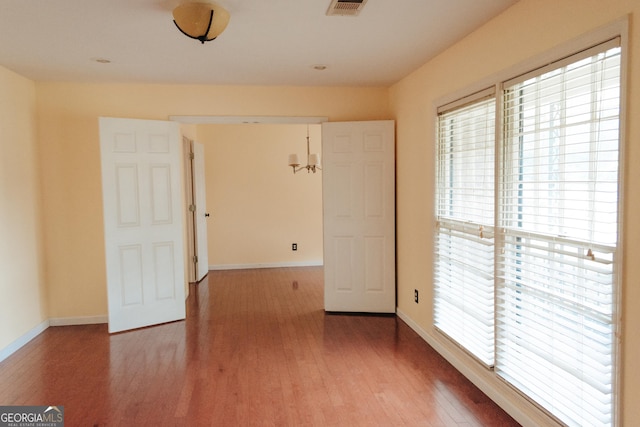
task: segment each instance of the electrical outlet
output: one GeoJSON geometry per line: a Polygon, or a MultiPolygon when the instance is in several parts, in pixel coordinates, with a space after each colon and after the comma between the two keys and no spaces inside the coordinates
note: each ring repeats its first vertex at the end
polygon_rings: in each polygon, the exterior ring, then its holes
{"type": "Polygon", "coordinates": [[[297,251],[297,243],[292,243],[292,251],[297,251]]]}
{"type": "Polygon", "coordinates": [[[415,303],[418,303],[419,301],[419,293],[417,289],[414,289],[414,299],[415,303]]]}

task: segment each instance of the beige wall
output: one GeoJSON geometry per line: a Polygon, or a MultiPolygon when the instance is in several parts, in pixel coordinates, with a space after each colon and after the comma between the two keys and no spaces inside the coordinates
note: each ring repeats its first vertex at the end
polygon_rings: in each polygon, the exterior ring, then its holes
{"type": "MultiPolygon", "coordinates": [[[[398,305],[405,318],[445,351],[463,363],[460,369],[503,392],[496,400],[506,406],[512,405],[534,419],[536,415],[512,392],[435,334],[432,325],[432,270],[434,107],[439,100],[478,87],[478,83],[630,13],[630,60],[628,73],[624,217],[624,240],[622,364],[623,424],[632,425],[640,416],[640,407],[634,401],[640,394],[640,369],[635,362],[640,358],[640,312],[634,308],[640,298],[640,264],[634,261],[633,243],[640,241],[640,224],[635,214],[640,207],[640,171],[632,165],[640,163],[640,121],[636,120],[640,106],[640,30],[636,24],[640,11],[639,0],[522,0],[513,7],[389,89],[373,88],[228,87],[205,86],[111,85],[60,83],[33,83],[0,68],[0,206],[1,253],[0,258],[0,350],[47,318],[106,315],[106,298],[97,117],[102,116],[165,119],[170,115],[238,115],[327,116],[332,120],[388,119],[393,116],[397,121],[398,305]],[[46,264],[43,268],[38,212],[43,212],[46,264]],[[42,205],[38,201],[38,163],[42,182],[42,205]],[[420,304],[413,303],[413,288],[421,290],[420,304]],[[39,162],[35,160],[36,128],[39,162]],[[46,292],[42,279],[46,270],[46,292]]],[[[288,251],[291,235],[281,241],[288,251]]]]}
{"type": "Polygon", "coordinates": [[[44,288],[41,222],[40,187],[36,148],[37,139],[35,110],[36,90],[34,83],[0,66],[0,356],[5,348],[47,319],[46,292],[44,288]]]}
{"type": "MultiPolygon", "coordinates": [[[[304,172],[294,175],[287,163],[289,153],[297,153],[302,160],[306,152],[307,125],[261,124],[237,125],[203,125],[198,128],[198,141],[204,143],[207,198],[207,211],[211,214],[208,224],[209,265],[218,268],[232,268],[247,266],[308,265],[322,263],[322,175],[304,172]],[[292,243],[298,243],[298,250],[294,252],[290,249],[292,243]]],[[[311,152],[321,153],[320,125],[310,125],[311,152]]]]}
{"type": "Polygon", "coordinates": [[[327,116],[331,120],[385,119],[389,117],[387,89],[381,88],[311,88],[289,87],[238,87],[151,85],[114,85],[59,83],[36,83],[39,139],[43,182],[44,229],[46,237],[48,303],[51,318],[103,316],[107,314],[107,298],[106,294],[98,126],[98,117],[105,116],[150,119],[167,119],[170,115],[327,116]]]}
{"type": "Polygon", "coordinates": [[[434,109],[438,101],[483,87],[479,83],[508,70],[515,70],[522,64],[575,38],[631,14],[627,102],[624,225],[623,313],[624,323],[622,339],[622,403],[624,425],[636,425],[640,415],[640,407],[636,402],[640,392],[640,369],[636,363],[640,356],[640,313],[636,306],[640,298],[640,263],[635,262],[635,245],[640,239],[640,222],[636,213],[640,208],[640,170],[632,165],[640,164],[640,121],[636,120],[640,106],[640,28],[636,25],[640,14],[640,2],[620,0],[522,0],[513,7],[392,87],[390,93],[390,100],[397,120],[398,206],[398,309],[422,331],[427,339],[462,362],[461,369],[509,396],[508,403],[535,417],[526,404],[488,372],[478,367],[461,352],[440,338],[432,326],[432,266],[434,158],[434,109]],[[413,302],[414,287],[424,296],[418,305],[413,302]]]}

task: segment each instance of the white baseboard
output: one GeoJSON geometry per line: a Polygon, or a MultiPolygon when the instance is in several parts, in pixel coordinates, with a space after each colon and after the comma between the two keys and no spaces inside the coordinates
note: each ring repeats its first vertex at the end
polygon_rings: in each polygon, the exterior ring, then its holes
{"type": "Polygon", "coordinates": [[[45,321],[36,326],[4,348],[0,350],[0,362],[6,359],[48,328],[48,327],[77,325],[96,324],[108,323],[108,316],[104,315],[102,316],[90,316],[80,317],[58,318],[52,318],[45,321]]]}
{"type": "Polygon", "coordinates": [[[10,356],[29,342],[49,327],[50,324],[48,320],[46,320],[30,330],[26,333],[14,341],[6,347],[0,350],[0,362],[1,362],[10,356]]]}
{"type": "Polygon", "coordinates": [[[103,315],[101,316],[87,316],[79,317],[57,318],[53,318],[49,319],[50,326],[67,326],[76,325],[99,324],[108,323],[108,315],[103,315]]]}
{"type": "Polygon", "coordinates": [[[248,269],[271,268],[303,267],[316,266],[320,266],[324,265],[322,260],[318,261],[289,262],[277,263],[268,263],[246,264],[225,264],[209,265],[209,270],[227,270],[248,269]]]}
{"type": "Polygon", "coordinates": [[[559,424],[497,378],[493,380],[479,374],[464,360],[441,342],[429,334],[397,307],[396,314],[402,320],[419,335],[434,349],[470,381],[520,424],[525,427],[546,426],[561,426],[559,424]]]}

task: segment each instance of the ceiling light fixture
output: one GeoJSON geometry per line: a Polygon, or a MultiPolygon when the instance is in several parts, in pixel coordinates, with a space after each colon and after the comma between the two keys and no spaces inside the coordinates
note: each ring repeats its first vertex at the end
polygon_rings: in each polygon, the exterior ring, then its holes
{"type": "Polygon", "coordinates": [[[228,24],[230,17],[229,13],[222,7],[214,3],[196,2],[188,2],[177,6],[173,11],[174,22],[177,28],[185,35],[190,38],[198,40],[202,43],[213,40],[217,37],[224,31],[228,24]]]}
{"type": "Polygon", "coordinates": [[[307,134],[306,138],[307,152],[307,162],[306,166],[300,166],[300,162],[297,154],[289,154],[289,166],[293,168],[293,172],[294,174],[304,169],[306,169],[308,173],[310,172],[316,173],[316,170],[322,170],[320,166],[320,158],[319,154],[314,153],[310,153],[309,130],[309,125],[307,125],[307,134]]]}

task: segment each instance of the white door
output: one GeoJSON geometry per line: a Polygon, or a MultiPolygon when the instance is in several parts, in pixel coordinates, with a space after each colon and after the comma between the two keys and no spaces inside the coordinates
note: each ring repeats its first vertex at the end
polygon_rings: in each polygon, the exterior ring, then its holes
{"type": "Polygon", "coordinates": [[[325,310],[340,312],[394,313],[396,308],[395,265],[395,149],[393,121],[372,121],[368,122],[328,122],[322,124],[324,246],[325,310]]]}
{"type": "Polygon", "coordinates": [[[187,271],[189,283],[195,283],[197,280],[197,275],[195,259],[196,255],[195,239],[195,215],[192,209],[194,205],[193,165],[193,158],[192,140],[183,135],[182,139],[183,143],[184,184],[186,205],[185,207],[186,229],[187,230],[185,243],[187,254],[187,261],[185,267],[187,271]]]}
{"type": "Polygon", "coordinates": [[[100,118],[100,131],[107,279],[110,333],[178,320],[185,318],[185,287],[181,165],[182,159],[179,123],[128,119],[100,118]]]}
{"type": "Polygon", "coordinates": [[[205,176],[204,153],[204,144],[193,141],[192,145],[193,155],[193,175],[195,215],[196,277],[196,281],[202,280],[208,273],[208,256],[207,233],[207,219],[209,215],[206,208],[206,191],[205,176]]]}

